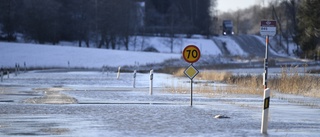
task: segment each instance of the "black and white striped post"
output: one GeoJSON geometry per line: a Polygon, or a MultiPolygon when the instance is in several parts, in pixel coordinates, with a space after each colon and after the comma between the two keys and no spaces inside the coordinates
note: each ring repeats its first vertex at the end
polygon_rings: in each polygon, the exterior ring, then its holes
{"type": "Polygon", "coordinates": [[[266,36],[266,43],[264,65],[263,83],[264,87],[264,98],[262,114],[261,131],[262,134],[266,134],[267,133],[268,123],[269,105],[270,101],[270,90],[268,87],[268,56],[269,48],[268,50],[269,42],[269,36],[275,36],[276,34],[276,24],[277,24],[275,20],[262,20],[260,26],[260,33],[262,36],[266,36]]]}
{"type": "Polygon", "coordinates": [[[265,134],[267,133],[268,123],[269,106],[270,98],[270,92],[269,88],[268,88],[264,90],[264,98],[263,96],[264,100],[263,107],[262,116],[261,131],[261,133],[265,134]]]}
{"type": "Polygon", "coordinates": [[[264,92],[264,99],[262,115],[261,129],[261,133],[265,134],[267,133],[268,123],[269,106],[270,98],[270,91],[267,85],[268,81],[268,49],[269,37],[267,34],[266,39],[266,44],[264,66],[264,74],[263,78],[264,92]]]}

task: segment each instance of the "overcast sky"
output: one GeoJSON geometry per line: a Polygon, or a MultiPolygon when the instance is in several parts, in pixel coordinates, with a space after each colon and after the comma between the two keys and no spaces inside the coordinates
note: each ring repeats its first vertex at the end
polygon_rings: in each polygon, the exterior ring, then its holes
{"type": "Polygon", "coordinates": [[[237,9],[242,9],[247,8],[253,5],[260,4],[261,0],[217,0],[217,8],[221,14],[221,12],[226,12],[231,10],[234,11],[239,10],[237,9]]]}

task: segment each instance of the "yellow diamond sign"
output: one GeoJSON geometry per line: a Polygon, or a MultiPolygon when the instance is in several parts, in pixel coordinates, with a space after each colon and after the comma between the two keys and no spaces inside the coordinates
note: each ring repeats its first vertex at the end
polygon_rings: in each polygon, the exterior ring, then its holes
{"type": "Polygon", "coordinates": [[[192,80],[199,72],[193,65],[190,65],[184,72],[186,76],[187,76],[192,80]]]}

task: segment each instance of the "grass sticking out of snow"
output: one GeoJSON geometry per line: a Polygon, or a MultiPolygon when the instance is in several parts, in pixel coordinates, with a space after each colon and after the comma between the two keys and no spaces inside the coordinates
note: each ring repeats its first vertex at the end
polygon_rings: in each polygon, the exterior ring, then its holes
{"type": "Polygon", "coordinates": [[[291,67],[289,68],[286,66],[282,68],[281,76],[279,78],[275,78],[270,81],[272,88],[277,90],[282,93],[288,94],[303,95],[303,96],[316,97],[320,98],[320,78],[319,76],[311,75],[308,73],[304,73],[302,74],[297,72],[298,67],[291,67]]]}
{"type": "MultiPolygon", "coordinates": [[[[195,93],[219,93],[242,94],[255,94],[262,95],[263,85],[263,79],[262,75],[253,75],[249,74],[245,75],[234,75],[231,73],[225,72],[203,71],[197,75],[195,79],[199,80],[205,80],[228,84],[230,86],[220,86],[222,87],[217,86],[212,89],[212,85],[204,84],[195,86],[195,93]]],[[[298,67],[290,67],[292,68],[283,67],[282,71],[280,75],[268,79],[268,86],[273,90],[275,90],[285,94],[290,94],[306,96],[311,97],[315,97],[320,98],[320,76],[312,75],[308,73],[298,73],[298,67]]],[[[183,91],[184,94],[188,89],[186,89],[182,86],[178,87],[172,87],[176,92],[183,91]]],[[[176,76],[185,76],[184,72],[183,74],[184,69],[180,69],[173,74],[176,76]]]]}

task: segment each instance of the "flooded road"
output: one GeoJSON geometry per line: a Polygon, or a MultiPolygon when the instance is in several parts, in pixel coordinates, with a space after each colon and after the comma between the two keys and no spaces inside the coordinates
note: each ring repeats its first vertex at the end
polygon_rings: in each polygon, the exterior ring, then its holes
{"type": "MultiPolygon", "coordinates": [[[[310,105],[294,102],[283,98],[283,94],[271,99],[269,121],[268,135],[264,135],[260,133],[262,104],[262,97],[257,95],[216,95],[209,97],[199,94],[194,95],[194,103],[192,107],[190,105],[190,94],[175,94],[166,92],[166,87],[172,85],[172,79],[179,80],[169,75],[163,74],[155,74],[154,89],[154,94],[149,96],[149,74],[143,74],[141,73],[137,75],[137,88],[132,88],[132,73],[126,73],[122,74],[120,79],[116,79],[116,73],[102,74],[98,72],[42,72],[34,71],[10,77],[0,84],[0,136],[51,136],[83,137],[90,136],[154,136],[158,137],[167,136],[227,136],[320,136],[320,109],[315,105],[310,105]],[[228,117],[219,119],[215,118],[216,115],[224,115],[228,117]]],[[[319,103],[318,98],[313,103],[319,103]]]]}

